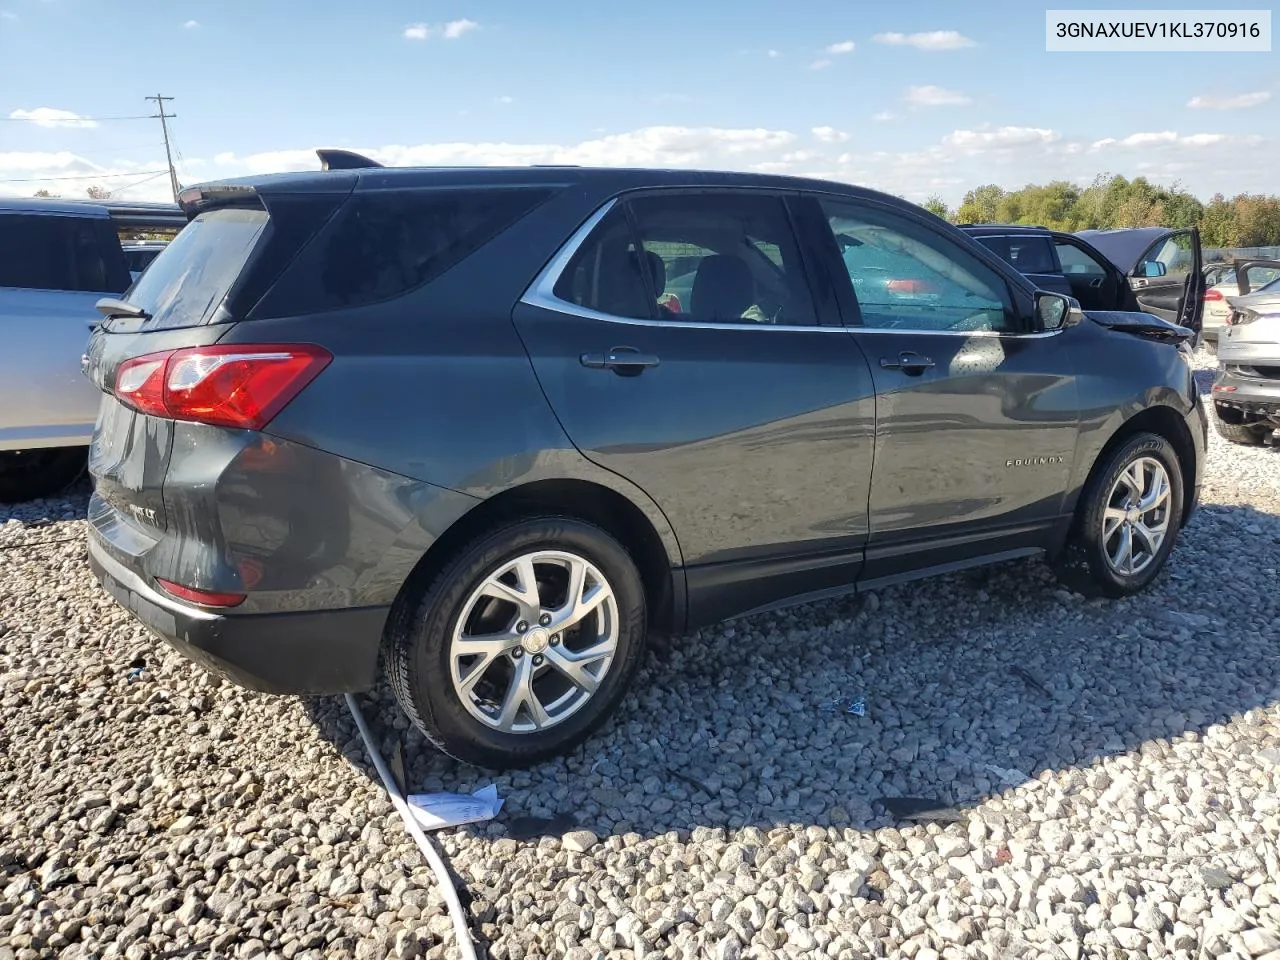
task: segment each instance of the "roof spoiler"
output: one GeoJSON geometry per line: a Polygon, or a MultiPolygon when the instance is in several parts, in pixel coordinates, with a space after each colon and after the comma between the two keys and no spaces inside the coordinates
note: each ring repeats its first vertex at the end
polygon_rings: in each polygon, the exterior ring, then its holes
{"type": "Polygon", "coordinates": [[[351,151],[333,148],[318,148],[316,152],[321,164],[321,169],[325,171],[353,169],[378,168],[384,165],[372,159],[351,151]]]}

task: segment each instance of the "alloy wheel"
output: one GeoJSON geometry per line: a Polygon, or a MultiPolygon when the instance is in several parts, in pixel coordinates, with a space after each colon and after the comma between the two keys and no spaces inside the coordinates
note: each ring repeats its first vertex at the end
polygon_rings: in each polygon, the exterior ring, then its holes
{"type": "Polygon", "coordinates": [[[1140,457],[1129,464],[1116,480],[1108,496],[1103,518],[1102,541],[1107,562],[1114,572],[1123,576],[1133,576],[1140,573],[1155,560],[1168,532],[1170,520],[1171,483],[1165,465],[1155,457],[1140,457]]]}
{"type": "Polygon", "coordinates": [[[591,699],[613,663],[619,640],[619,611],[614,591],[597,566],[575,552],[543,550],[524,554],[506,562],[485,577],[466,599],[454,628],[448,652],[449,669],[454,691],[469,714],[490,728],[504,733],[523,734],[539,732],[564,722],[591,699]]]}

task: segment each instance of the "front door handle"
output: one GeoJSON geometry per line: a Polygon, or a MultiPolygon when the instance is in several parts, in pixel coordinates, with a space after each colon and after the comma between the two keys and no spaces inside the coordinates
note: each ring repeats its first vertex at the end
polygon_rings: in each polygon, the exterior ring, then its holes
{"type": "Polygon", "coordinates": [[[904,351],[895,359],[881,358],[879,362],[882,369],[899,369],[910,375],[916,375],[935,366],[933,359],[909,351],[904,351]]]}
{"type": "Polygon", "coordinates": [[[580,356],[580,364],[590,369],[608,369],[625,376],[635,376],[650,368],[659,366],[660,361],[657,355],[642,353],[630,347],[614,347],[606,353],[585,353],[580,356]]]}

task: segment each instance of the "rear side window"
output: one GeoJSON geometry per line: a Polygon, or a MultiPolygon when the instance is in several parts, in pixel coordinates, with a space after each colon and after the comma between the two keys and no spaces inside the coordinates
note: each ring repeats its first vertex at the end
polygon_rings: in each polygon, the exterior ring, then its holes
{"type": "Polygon", "coordinates": [[[254,313],[258,316],[288,316],[358,306],[391,299],[432,280],[464,259],[549,196],[550,190],[530,188],[382,191],[354,194],[287,269],[254,313]]]}
{"type": "Polygon", "coordinates": [[[152,262],[129,292],[128,300],[151,315],[145,326],[150,329],[192,326],[216,320],[216,313],[239,276],[268,222],[268,215],[264,210],[231,208],[202,212],[186,226],[152,262]]]}
{"type": "Polygon", "coordinates": [[[128,284],[128,276],[114,231],[107,221],[84,217],[34,215],[0,215],[0,286],[47,290],[108,293],[121,293],[128,284]]]}
{"type": "Polygon", "coordinates": [[[1056,248],[1062,267],[1062,272],[1069,276],[1089,276],[1106,277],[1107,270],[1095,259],[1085,253],[1079,248],[1069,243],[1057,242],[1056,248]]]}
{"type": "Polygon", "coordinates": [[[983,245],[1012,265],[1022,274],[1048,274],[1060,272],[1054,253],[1053,246],[1049,238],[1040,236],[1010,236],[987,236],[975,238],[983,245]]]}

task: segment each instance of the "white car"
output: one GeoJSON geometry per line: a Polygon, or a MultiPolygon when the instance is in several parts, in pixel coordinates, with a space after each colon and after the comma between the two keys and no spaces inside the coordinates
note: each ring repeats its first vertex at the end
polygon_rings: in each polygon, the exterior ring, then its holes
{"type": "Polygon", "coordinates": [[[1280,260],[1247,260],[1231,264],[1216,264],[1207,268],[1202,333],[1203,339],[1217,341],[1222,327],[1226,325],[1232,310],[1227,298],[1247,295],[1280,277],[1280,260]]]}
{"type": "Polygon", "coordinates": [[[166,231],[181,229],[187,221],[177,204],[142,204],[26,198],[0,198],[0,502],[16,502],[56,493],[83,473],[101,394],[82,374],[80,364],[92,329],[102,318],[94,306],[100,298],[122,295],[134,281],[120,239],[120,231],[153,228],[166,231]]]}

